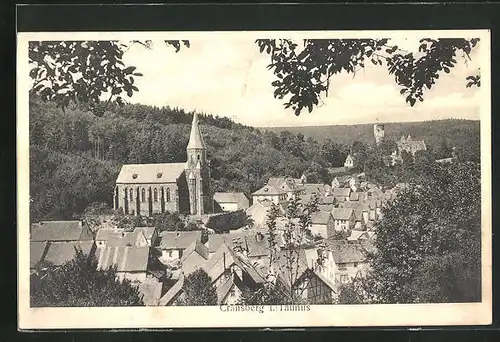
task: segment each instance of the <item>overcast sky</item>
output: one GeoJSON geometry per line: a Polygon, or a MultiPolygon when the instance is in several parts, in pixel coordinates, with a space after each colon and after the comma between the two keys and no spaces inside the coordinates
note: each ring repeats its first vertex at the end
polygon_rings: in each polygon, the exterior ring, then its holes
{"type": "MultiPolygon", "coordinates": [[[[465,88],[466,76],[476,74],[479,65],[475,57],[478,49],[473,50],[472,60],[466,64],[461,56],[457,58],[459,63],[450,74],[442,74],[437,81],[434,89],[425,93],[423,103],[418,102],[413,109],[405,101],[393,79],[388,73],[386,67],[368,66],[354,76],[350,74],[334,75],[331,80],[331,86],[328,98],[323,97],[324,104],[308,114],[307,110],[297,118],[291,109],[284,110],[283,100],[274,99],[271,83],[275,78],[267,68],[271,57],[260,53],[254,40],[234,40],[213,39],[209,40],[191,40],[191,46],[175,53],[173,48],[168,48],[161,42],[154,42],[153,49],[149,50],[139,45],[132,46],[124,55],[125,65],[134,65],[144,76],[135,79],[139,90],[128,102],[175,107],[229,117],[238,122],[254,126],[294,126],[348,124],[382,122],[415,121],[450,118],[479,119],[479,91],[475,88],[465,88]]],[[[417,41],[400,41],[396,45],[412,51],[418,47],[417,41]]]]}

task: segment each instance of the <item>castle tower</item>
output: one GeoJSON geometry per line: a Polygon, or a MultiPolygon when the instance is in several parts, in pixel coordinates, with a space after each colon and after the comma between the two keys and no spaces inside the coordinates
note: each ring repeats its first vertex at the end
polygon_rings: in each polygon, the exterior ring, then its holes
{"type": "Polygon", "coordinates": [[[206,150],[199,126],[196,112],[193,117],[189,141],[187,147],[187,152],[186,175],[188,179],[190,210],[192,215],[201,215],[212,210],[212,202],[209,166],[206,156],[206,150]]]}
{"type": "Polygon", "coordinates": [[[375,143],[376,145],[380,145],[384,140],[385,133],[383,124],[378,124],[378,123],[374,125],[374,135],[375,143]]]}

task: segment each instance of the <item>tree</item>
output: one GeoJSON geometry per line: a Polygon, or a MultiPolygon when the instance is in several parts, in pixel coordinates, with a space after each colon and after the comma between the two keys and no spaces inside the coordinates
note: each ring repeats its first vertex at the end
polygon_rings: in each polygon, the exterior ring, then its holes
{"type": "Polygon", "coordinates": [[[89,257],[80,250],[76,249],[76,257],[59,267],[44,263],[36,266],[37,271],[31,275],[30,284],[31,307],[82,307],[97,306],[101,307],[112,306],[144,306],[139,290],[131,284],[129,280],[119,281],[116,277],[116,268],[110,268],[106,270],[97,269],[98,263],[94,256],[89,257]]]}
{"type": "MultiPolygon", "coordinates": [[[[375,65],[386,66],[389,74],[393,75],[396,83],[401,89],[400,93],[405,96],[405,101],[413,107],[418,100],[422,102],[425,88],[431,89],[442,72],[448,73],[457,63],[457,55],[461,53],[464,59],[470,59],[470,53],[480,40],[476,38],[468,39],[442,38],[438,39],[424,38],[419,41],[418,49],[420,57],[411,52],[404,51],[395,45],[390,45],[390,39],[303,39],[303,46],[299,49],[299,43],[289,39],[261,39],[255,40],[261,53],[265,52],[271,56],[271,62],[267,68],[273,72],[277,79],[271,83],[275,87],[274,97],[280,99],[288,98],[284,105],[285,109],[292,107],[297,117],[305,107],[310,112],[320,103],[322,94],[329,94],[331,77],[342,72],[355,73],[364,68],[366,63],[371,63],[375,65]]],[[[480,86],[480,75],[468,76],[466,87],[480,86]]]]}
{"type": "MultiPolygon", "coordinates": [[[[154,221],[154,225],[158,230],[159,232],[166,231],[175,231],[184,229],[184,223],[178,213],[173,213],[166,211],[166,212],[155,215],[153,219],[154,221]]],[[[185,229],[188,230],[190,229],[185,229]]]]}
{"type": "MultiPolygon", "coordinates": [[[[135,91],[140,91],[134,84],[134,77],[142,76],[134,66],[125,66],[122,59],[125,51],[129,49],[132,44],[140,44],[148,48],[152,47],[152,41],[132,41],[128,42],[110,41],[31,41],[29,45],[29,62],[31,66],[30,75],[33,81],[31,92],[40,95],[43,100],[51,100],[56,102],[58,106],[64,109],[69,106],[70,102],[80,102],[88,105],[95,115],[102,116],[109,103],[113,100],[116,104],[123,105],[122,93],[131,97],[135,91]],[[101,99],[104,94],[109,98],[102,104],[101,99]]],[[[175,48],[177,53],[180,49],[181,43],[189,48],[189,41],[174,41],[168,40],[166,44],[175,48]]]]}
{"type": "Polygon", "coordinates": [[[383,218],[376,223],[377,237],[375,241],[376,252],[372,257],[370,263],[373,278],[378,285],[373,290],[380,302],[390,303],[437,302],[460,302],[481,300],[481,195],[480,168],[476,163],[454,163],[449,166],[440,166],[433,163],[426,168],[427,176],[420,179],[414,180],[409,188],[401,192],[391,206],[384,210],[383,218]]]}
{"type": "MultiPolygon", "coordinates": [[[[288,39],[258,39],[256,42],[261,52],[265,52],[271,56],[271,63],[268,67],[277,78],[272,84],[275,88],[274,97],[281,99],[290,96],[284,108],[292,107],[296,115],[300,115],[303,108],[307,108],[310,113],[321,100],[320,96],[330,90],[330,77],[342,72],[355,73],[364,68],[366,63],[387,67],[389,74],[393,75],[395,82],[399,85],[407,103],[414,107],[417,100],[423,101],[424,88],[431,89],[442,72],[449,73],[451,68],[457,64],[457,55],[462,52],[463,58],[470,59],[470,53],[480,39],[443,38],[439,39],[424,38],[420,40],[418,49],[421,57],[390,44],[390,39],[304,39],[302,48],[298,49],[299,43],[288,39]]],[[[130,97],[139,90],[134,84],[134,77],[142,76],[134,66],[125,66],[122,60],[123,54],[134,44],[140,44],[148,48],[152,47],[152,41],[133,41],[129,42],[107,41],[45,41],[29,43],[30,76],[33,80],[32,93],[38,94],[45,100],[53,100],[62,108],[67,108],[70,102],[86,103],[95,115],[102,116],[110,103],[123,104],[122,93],[130,97]],[[103,104],[101,99],[105,95],[109,97],[103,104]]],[[[466,78],[466,87],[480,86],[480,75],[471,75],[466,78]]],[[[164,41],[178,52],[182,44],[189,47],[189,41],[184,40],[164,41]]]]}
{"type": "Polygon", "coordinates": [[[215,287],[212,283],[212,280],[208,274],[202,269],[198,269],[190,274],[185,278],[183,289],[184,293],[184,297],[182,301],[181,299],[180,305],[187,306],[202,306],[217,305],[217,295],[215,287]]]}

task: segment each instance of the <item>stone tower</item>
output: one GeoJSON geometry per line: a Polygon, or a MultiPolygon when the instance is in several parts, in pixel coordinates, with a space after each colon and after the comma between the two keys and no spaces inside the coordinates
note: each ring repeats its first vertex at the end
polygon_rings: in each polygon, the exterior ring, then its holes
{"type": "Polygon", "coordinates": [[[190,211],[191,215],[201,215],[208,212],[211,212],[213,204],[211,193],[210,175],[209,164],[206,155],[206,150],[198,123],[198,118],[196,112],[193,117],[193,118],[189,141],[187,147],[187,158],[185,174],[186,174],[189,192],[190,211]]]}
{"type": "Polygon", "coordinates": [[[385,131],[384,130],[384,125],[382,124],[378,124],[378,123],[374,125],[374,135],[375,143],[376,145],[380,145],[384,140],[385,131]]]}

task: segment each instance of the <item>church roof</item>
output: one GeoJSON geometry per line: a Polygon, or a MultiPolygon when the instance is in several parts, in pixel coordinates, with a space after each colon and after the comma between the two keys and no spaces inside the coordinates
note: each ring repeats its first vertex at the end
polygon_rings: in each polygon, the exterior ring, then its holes
{"type": "Polygon", "coordinates": [[[198,118],[196,113],[194,113],[193,118],[189,141],[187,147],[189,149],[197,149],[204,148],[204,144],[203,140],[198,123],[198,118]]]}
{"type": "Polygon", "coordinates": [[[185,163],[159,163],[155,164],[127,164],[123,165],[116,181],[116,183],[140,184],[145,183],[166,183],[175,182],[181,175],[185,168],[185,163]]]}

